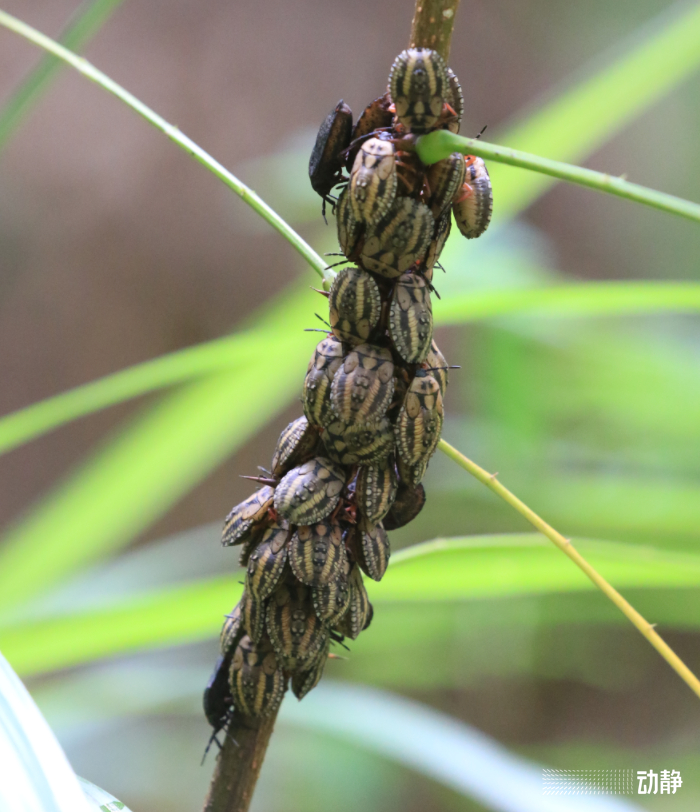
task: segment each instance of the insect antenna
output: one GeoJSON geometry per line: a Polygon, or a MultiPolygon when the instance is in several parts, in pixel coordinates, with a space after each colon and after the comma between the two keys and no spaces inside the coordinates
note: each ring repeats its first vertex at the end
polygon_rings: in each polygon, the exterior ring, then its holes
{"type": "Polygon", "coordinates": [[[323,323],[327,325],[330,329],[330,325],[329,322],[322,318],[319,314],[315,313],[314,315],[323,323]]]}
{"type": "Polygon", "coordinates": [[[481,130],[475,137],[475,139],[479,139],[483,134],[486,130],[488,125],[484,125],[484,126],[481,130]]]}

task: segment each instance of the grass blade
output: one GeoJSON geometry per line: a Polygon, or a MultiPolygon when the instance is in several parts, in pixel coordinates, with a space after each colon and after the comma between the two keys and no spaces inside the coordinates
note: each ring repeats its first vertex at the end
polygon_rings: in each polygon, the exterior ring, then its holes
{"type": "MultiPolygon", "coordinates": [[[[54,56],[46,55],[0,110],[0,152],[4,148],[9,140],[31,108],[45,91],[62,64],[54,56]]],[[[76,11],[60,39],[62,46],[77,52],[100,30],[123,0],[88,0],[76,11]]]]}
{"type": "MultiPolygon", "coordinates": [[[[107,606],[99,605],[56,617],[8,624],[0,629],[0,646],[21,674],[31,674],[81,664],[99,658],[147,648],[182,644],[218,635],[224,613],[229,611],[241,595],[240,573],[151,590],[107,606]]],[[[405,549],[392,557],[389,574],[379,583],[366,581],[371,600],[377,605],[445,602],[593,591],[590,581],[538,534],[507,535],[434,540],[405,549]]],[[[594,565],[614,579],[620,587],[651,589],[700,586],[700,555],[678,554],[651,548],[605,542],[582,541],[577,543],[594,565]]],[[[691,618],[690,622],[700,623],[700,618],[691,618]]]]}

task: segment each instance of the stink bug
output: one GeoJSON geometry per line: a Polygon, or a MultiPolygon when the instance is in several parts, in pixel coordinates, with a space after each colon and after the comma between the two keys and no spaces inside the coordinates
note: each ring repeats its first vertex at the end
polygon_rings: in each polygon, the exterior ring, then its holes
{"type": "Polygon", "coordinates": [[[246,578],[246,591],[256,601],[262,602],[273,592],[281,577],[288,555],[288,550],[286,544],[290,534],[290,530],[287,522],[283,521],[274,524],[267,528],[261,541],[249,557],[246,578]]]}
{"type": "Polygon", "coordinates": [[[396,349],[401,358],[408,363],[420,363],[425,359],[431,344],[433,332],[433,324],[432,311],[428,286],[424,278],[416,274],[406,273],[398,279],[393,290],[389,313],[389,334],[396,349]]]}
{"type": "Polygon", "coordinates": [[[368,230],[360,255],[360,261],[365,268],[390,279],[398,277],[416,263],[421,262],[424,258],[431,240],[435,223],[429,209],[422,203],[407,197],[396,198],[393,205],[376,226],[368,230]]]}
{"type": "Polygon", "coordinates": [[[330,514],[339,502],[341,492],[345,484],[345,473],[342,468],[326,457],[318,456],[303,465],[293,469],[282,479],[275,490],[274,505],[278,513],[294,524],[308,525],[322,520],[330,514]]]}
{"type": "Polygon", "coordinates": [[[272,475],[280,477],[293,467],[305,461],[308,457],[312,456],[319,440],[318,433],[314,427],[310,425],[306,417],[300,417],[288,425],[282,432],[279,438],[272,461],[272,475]]]}
{"type": "Polygon", "coordinates": [[[325,210],[326,202],[333,202],[330,193],[333,187],[344,181],[342,171],[344,150],[348,147],[351,138],[352,126],[352,112],[342,99],[327,117],[319,129],[309,164],[309,175],[312,187],[323,199],[323,214],[325,219],[325,210]]]}
{"type": "Polygon", "coordinates": [[[391,128],[393,114],[389,109],[391,101],[387,92],[385,95],[375,100],[368,105],[360,116],[353,130],[351,143],[347,153],[346,168],[350,171],[354,163],[357,152],[363,139],[379,130],[391,128]]]}
{"type": "Polygon", "coordinates": [[[302,526],[298,527],[290,542],[290,553],[289,558],[292,570],[299,581],[310,586],[320,586],[328,583],[336,574],[345,555],[341,527],[334,522],[324,521],[311,526],[302,526]]]}
{"type": "MultiPolygon", "coordinates": [[[[441,433],[443,421],[443,405],[438,382],[427,370],[419,369],[409,388],[395,425],[396,442],[399,459],[406,466],[425,465],[436,449],[441,433]]],[[[416,485],[422,475],[417,478],[415,474],[407,476],[416,485]]]]}
{"type": "Polygon", "coordinates": [[[357,220],[352,209],[348,188],[346,187],[339,196],[336,211],[336,215],[338,242],[345,257],[355,262],[363,244],[361,239],[364,232],[365,224],[357,220]]]}
{"type": "Polygon", "coordinates": [[[283,697],[287,681],[278,665],[274,650],[266,636],[256,643],[245,635],[239,644],[233,657],[229,674],[231,688],[237,709],[244,715],[256,717],[266,717],[277,709],[283,697]]]}
{"type": "Polygon", "coordinates": [[[220,634],[220,654],[224,657],[231,657],[239,640],[243,633],[242,624],[241,607],[240,603],[235,606],[230,615],[227,615],[220,634]]]}
{"type": "Polygon", "coordinates": [[[441,253],[450,233],[451,227],[451,216],[449,208],[436,223],[433,238],[427,252],[424,265],[421,273],[430,284],[433,278],[433,270],[439,259],[441,253]]]}
{"type": "Polygon", "coordinates": [[[294,673],[291,680],[292,690],[296,697],[300,700],[311,690],[317,685],[321,678],[327,661],[330,644],[330,637],[326,644],[319,654],[311,667],[307,670],[299,670],[294,673]]]}
{"type": "Polygon", "coordinates": [[[354,162],[350,177],[349,186],[350,201],[355,220],[371,225],[377,222],[392,204],[396,194],[397,178],[394,159],[395,149],[391,141],[379,138],[371,138],[361,145],[354,162]]]}
{"type": "Polygon", "coordinates": [[[453,210],[456,222],[462,234],[469,239],[478,238],[487,228],[491,219],[493,204],[493,197],[491,184],[488,172],[482,159],[474,156],[465,156],[465,181],[455,196],[453,203],[453,210]]]}
{"type": "Polygon", "coordinates": [[[233,508],[226,518],[222,538],[222,546],[228,546],[241,544],[250,539],[258,529],[254,526],[263,520],[272,504],[274,489],[266,485],[244,501],[233,508]]]}
{"type": "Polygon", "coordinates": [[[321,427],[327,423],[333,416],[330,403],[330,392],[332,380],[342,362],[343,354],[343,346],[340,340],[333,336],[327,336],[317,346],[308,367],[303,389],[303,406],[305,414],[310,424],[321,427]]]}
{"type": "Polygon", "coordinates": [[[394,390],[394,367],[390,350],[362,343],[346,356],[331,385],[331,405],[333,410],[342,420],[352,423],[369,423],[379,420],[385,413],[390,403],[394,390]]]}
{"type": "Polygon", "coordinates": [[[404,51],[396,58],[392,66],[389,78],[390,94],[395,107],[397,120],[410,132],[420,134],[426,132],[438,124],[448,92],[448,82],[445,64],[442,58],[436,51],[423,48],[413,48],[404,51]]]}
{"type": "Polygon", "coordinates": [[[393,456],[378,464],[361,467],[356,478],[355,489],[355,497],[357,506],[362,516],[372,525],[376,524],[381,521],[389,511],[396,495],[397,481],[394,466],[393,456]]]}
{"type": "Polygon", "coordinates": [[[448,89],[446,97],[447,102],[454,114],[447,120],[447,129],[454,133],[458,133],[463,115],[464,111],[464,98],[461,86],[456,76],[451,68],[447,68],[448,89]]]}
{"type": "Polygon", "coordinates": [[[233,652],[227,657],[219,656],[203,694],[203,706],[206,718],[213,729],[211,736],[204,753],[204,759],[213,742],[217,743],[220,748],[222,746],[217,737],[219,732],[226,729],[231,719],[233,711],[233,699],[229,684],[228,673],[233,652]]]}
{"type": "Polygon", "coordinates": [[[380,293],[376,282],[368,273],[357,268],[349,267],[339,272],[334,280],[329,293],[329,318],[332,331],[337,338],[352,344],[363,344],[377,326],[380,318],[381,310],[380,293]]]}
{"type": "Polygon", "coordinates": [[[383,522],[384,529],[390,531],[404,526],[416,518],[424,506],[426,497],[424,488],[422,484],[414,485],[405,481],[399,482],[395,499],[383,522]]]}
{"type": "Polygon", "coordinates": [[[425,359],[425,363],[428,370],[438,383],[441,395],[444,401],[445,392],[449,382],[447,361],[434,340],[433,340],[429,351],[425,359]]]}
{"type": "Polygon", "coordinates": [[[339,420],[329,423],[322,436],[323,441],[329,457],[342,465],[367,465],[386,459],[392,450],[394,441],[391,424],[387,416],[376,422],[352,424],[339,420]]]}
{"type": "Polygon", "coordinates": [[[380,581],[384,574],[388,565],[390,554],[390,543],[385,530],[381,522],[373,526],[364,522],[356,528],[357,540],[358,562],[365,573],[374,580],[380,581]]]}
{"type": "Polygon", "coordinates": [[[463,155],[456,151],[446,158],[430,166],[427,171],[427,177],[431,192],[430,203],[430,209],[435,219],[439,220],[450,206],[457,192],[462,188],[465,178],[465,163],[463,155]]]}
{"type": "Polygon", "coordinates": [[[359,636],[360,632],[368,627],[372,619],[373,611],[358,566],[353,564],[348,578],[349,594],[349,602],[348,609],[338,622],[332,627],[341,634],[354,640],[359,636]]]}
{"type": "Polygon", "coordinates": [[[349,591],[348,578],[350,570],[350,564],[346,554],[343,550],[340,563],[333,576],[326,584],[312,588],[312,600],[317,616],[322,620],[327,620],[331,626],[338,621],[348,608],[349,600],[349,591]]]}
{"type": "Polygon", "coordinates": [[[286,671],[306,667],[312,663],[326,645],[328,638],[328,627],[315,613],[309,588],[295,581],[289,581],[280,585],[272,596],[268,606],[266,624],[269,635],[280,662],[286,671]]]}
{"type": "Polygon", "coordinates": [[[246,589],[241,599],[241,623],[242,627],[252,640],[257,641],[259,640],[264,629],[265,603],[260,600],[256,600],[246,589]]]}

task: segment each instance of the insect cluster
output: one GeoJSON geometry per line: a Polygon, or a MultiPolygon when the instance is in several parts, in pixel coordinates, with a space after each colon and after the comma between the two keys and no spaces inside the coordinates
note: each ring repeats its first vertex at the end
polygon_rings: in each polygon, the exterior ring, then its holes
{"type": "Polygon", "coordinates": [[[222,544],[240,546],[240,565],[247,567],[244,595],[223,626],[219,659],[204,695],[205,712],[216,732],[226,727],[234,706],[244,715],[265,716],[277,710],[290,678],[293,692],[300,699],[320,681],[332,641],[354,640],[370,623],[373,611],[360,572],[380,581],[391,555],[387,532],[414,520],[426,501],[422,480],[439,440],[443,422],[443,399],[448,381],[447,364],[434,339],[430,296],[433,271],[451,227],[451,210],[463,235],[477,238],[487,227],[491,213],[491,188],[482,159],[456,153],[431,166],[422,165],[413,148],[417,136],[439,128],[458,132],[464,106],[460,83],[435,50],[411,49],[399,55],[391,68],[388,91],[366,108],[353,128],[351,110],[341,100],[321,126],[308,168],[312,186],[335,211],[341,250],[351,265],[338,272],[328,294],[330,331],[315,348],[303,385],[303,416],[291,423],[281,434],[262,487],[228,514],[222,544]],[[336,202],[330,192],[342,184],[343,188],[336,202]]]}

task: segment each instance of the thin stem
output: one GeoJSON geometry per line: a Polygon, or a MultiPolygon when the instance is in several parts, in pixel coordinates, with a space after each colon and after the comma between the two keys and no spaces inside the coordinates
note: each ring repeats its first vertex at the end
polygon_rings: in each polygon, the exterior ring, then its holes
{"type": "MultiPolygon", "coordinates": [[[[47,54],[6,102],[0,112],[0,150],[2,150],[33,104],[45,89],[60,67],[60,63],[51,55],[47,54]]],[[[61,44],[72,50],[78,50],[102,27],[115,9],[121,4],[124,0],[86,0],[74,14],[60,39],[61,44]]]]}
{"type": "Polygon", "coordinates": [[[700,698],[700,681],[660,636],[651,624],[624,599],[585,559],[574,547],[571,542],[553,528],[497,480],[497,474],[490,474],[458,451],[444,440],[440,440],[438,448],[446,455],[510,505],[551,541],[581,569],[584,573],[622,612],[696,694],[700,698]]]}
{"type": "Polygon", "coordinates": [[[0,24],[69,64],[87,78],[93,81],[125,103],[208,169],[239,196],[271,225],[291,244],[323,279],[325,285],[330,285],[334,275],[326,269],[327,263],[260,197],[192,140],[89,62],[13,16],[0,10],[0,24]]]}
{"type": "Polygon", "coordinates": [[[234,714],[225,743],[218,757],[203,812],[244,812],[248,809],[275,723],[277,712],[269,717],[261,719],[234,714]]]}
{"type": "Polygon", "coordinates": [[[428,48],[438,51],[445,61],[449,61],[451,39],[455,16],[460,0],[417,0],[413,20],[409,47],[428,48]]]}
{"type": "Polygon", "coordinates": [[[441,130],[419,137],[415,146],[419,157],[425,164],[433,164],[455,152],[474,155],[509,165],[530,170],[630,200],[700,222],[700,204],[629,182],[622,177],[616,177],[603,173],[474,139],[462,137],[445,130],[441,130]]]}

